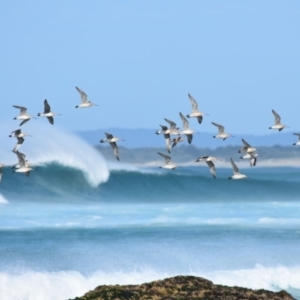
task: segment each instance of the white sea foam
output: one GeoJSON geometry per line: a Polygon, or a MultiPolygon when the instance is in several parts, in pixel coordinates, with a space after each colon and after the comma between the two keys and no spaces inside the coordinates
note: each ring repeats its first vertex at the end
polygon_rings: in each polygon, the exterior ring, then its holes
{"type": "Polygon", "coordinates": [[[281,226],[287,225],[285,226],[292,225],[300,225],[300,218],[278,218],[262,217],[264,218],[260,218],[259,221],[260,224],[271,225],[283,225],[281,226]]]}
{"type": "MultiPolygon", "coordinates": [[[[26,125],[27,127],[22,128],[23,131],[33,136],[34,137],[26,137],[26,139],[19,151],[25,154],[30,163],[34,165],[44,165],[54,162],[66,166],[76,168],[82,171],[91,186],[96,186],[103,182],[107,181],[109,177],[109,171],[102,155],[92,146],[73,134],[62,131],[55,126],[45,123],[33,123],[26,125]]],[[[13,165],[17,163],[17,156],[11,151],[16,143],[15,137],[10,139],[6,138],[11,130],[8,132],[8,126],[2,125],[0,132],[0,142],[5,146],[0,149],[0,155],[2,162],[8,165],[13,165]]]]}
{"type": "Polygon", "coordinates": [[[8,202],[0,193],[0,204],[7,204],[8,202]]]}
{"type": "Polygon", "coordinates": [[[217,271],[208,273],[199,271],[190,271],[184,274],[157,271],[150,268],[137,270],[133,270],[129,272],[118,271],[110,272],[104,272],[100,271],[86,276],[77,271],[46,272],[26,271],[17,274],[15,273],[0,272],[0,300],[51,300],[75,298],[76,296],[80,296],[100,285],[111,285],[118,284],[122,285],[143,283],[179,275],[190,275],[203,277],[212,281],[216,284],[221,284],[231,286],[239,286],[254,289],[266,289],[276,291],[283,289],[286,290],[292,289],[298,292],[300,288],[300,267],[293,267],[289,268],[284,266],[273,267],[267,267],[258,265],[252,269],[245,269],[225,271],[217,271]]]}

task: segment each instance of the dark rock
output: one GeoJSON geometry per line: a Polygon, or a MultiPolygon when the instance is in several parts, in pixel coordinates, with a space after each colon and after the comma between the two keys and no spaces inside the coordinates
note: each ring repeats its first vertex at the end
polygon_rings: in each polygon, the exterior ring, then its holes
{"type": "Polygon", "coordinates": [[[156,281],[139,285],[115,286],[99,286],[94,290],[89,292],[83,296],[75,298],[74,300],[156,300],[198,300],[202,299],[209,300],[296,300],[291,295],[284,291],[274,292],[261,289],[259,290],[254,290],[238,287],[231,287],[213,284],[211,281],[203,278],[191,276],[177,276],[175,277],[156,281]]]}

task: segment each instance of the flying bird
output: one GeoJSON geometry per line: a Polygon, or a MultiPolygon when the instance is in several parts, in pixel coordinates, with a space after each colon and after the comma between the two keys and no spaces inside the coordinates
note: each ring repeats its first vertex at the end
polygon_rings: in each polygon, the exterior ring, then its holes
{"type": "Polygon", "coordinates": [[[281,124],[281,118],[272,108],[272,112],[274,116],[275,120],[275,125],[272,126],[268,128],[270,129],[274,129],[280,131],[284,129],[284,128],[288,128],[289,127],[283,124],[281,124]]]}
{"type": "Polygon", "coordinates": [[[108,142],[111,146],[113,150],[115,156],[118,161],[119,161],[119,154],[118,147],[116,143],[116,142],[120,140],[123,141],[125,141],[117,137],[115,137],[111,134],[109,133],[105,133],[106,137],[106,138],[100,140],[100,143],[108,142]]]}
{"type": "Polygon", "coordinates": [[[183,127],[183,131],[182,129],[181,134],[185,134],[187,136],[188,142],[190,145],[191,143],[193,138],[193,134],[196,133],[195,131],[189,128],[189,123],[188,121],[181,112],[179,113],[182,120],[183,127]]]}
{"type": "Polygon", "coordinates": [[[293,133],[293,134],[298,136],[298,141],[295,143],[292,144],[294,145],[298,146],[296,145],[300,146],[300,133],[293,133]]]}
{"type": "Polygon", "coordinates": [[[17,139],[17,143],[12,151],[15,152],[16,152],[23,143],[24,141],[24,137],[26,136],[30,136],[30,137],[32,136],[26,133],[21,131],[21,129],[19,129],[12,131],[12,133],[8,136],[11,137],[16,137],[17,139]]]}
{"type": "Polygon", "coordinates": [[[166,118],[163,119],[168,123],[169,123],[170,127],[166,132],[167,133],[169,133],[171,135],[180,135],[179,127],[177,127],[176,123],[166,118]]]}
{"type": "Polygon", "coordinates": [[[165,165],[164,165],[159,168],[170,169],[174,170],[177,166],[173,163],[171,161],[171,157],[167,155],[163,154],[159,152],[157,153],[162,156],[165,160],[165,165]]]}
{"type": "Polygon", "coordinates": [[[26,176],[28,176],[30,175],[30,171],[33,170],[30,166],[27,160],[26,159],[26,155],[18,151],[14,152],[16,153],[18,159],[18,163],[19,167],[18,168],[16,167],[14,168],[14,172],[19,173],[25,173],[26,176]]]}
{"type": "Polygon", "coordinates": [[[28,114],[27,113],[27,108],[20,106],[14,105],[12,106],[18,109],[20,109],[20,115],[16,117],[13,118],[16,120],[22,120],[22,121],[19,126],[21,126],[32,118],[34,118],[35,120],[35,118],[28,114]]]}
{"type": "Polygon", "coordinates": [[[175,138],[174,138],[171,140],[172,144],[172,149],[174,147],[179,143],[185,140],[184,139],[182,136],[180,136],[175,138]]]}
{"type": "Polygon", "coordinates": [[[218,128],[218,134],[212,137],[217,138],[223,139],[223,141],[227,139],[229,137],[235,137],[229,134],[225,133],[224,128],[225,130],[225,127],[221,125],[214,122],[211,122],[212,124],[218,128]]]}
{"type": "Polygon", "coordinates": [[[205,115],[204,113],[199,111],[198,108],[198,104],[194,98],[189,94],[188,95],[188,96],[191,102],[192,108],[192,113],[187,115],[186,117],[190,118],[194,117],[197,118],[199,124],[201,124],[203,119],[203,115],[205,115]]]}
{"type": "Polygon", "coordinates": [[[197,159],[196,162],[198,162],[205,161],[208,166],[210,170],[211,175],[215,178],[216,178],[216,173],[215,166],[213,162],[213,160],[223,160],[212,156],[209,156],[205,155],[207,156],[202,156],[197,159]]]}
{"type": "Polygon", "coordinates": [[[245,175],[240,173],[238,168],[232,159],[231,157],[230,159],[232,166],[233,170],[233,174],[235,175],[228,177],[228,179],[242,179],[248,177],[245,175]]]}
{"type": "Polygon", "coordinates": [[[81,102],[83,102],[75,107],[77,108],[85,108],[93,106],[98,106],[98,105],[93,103],[87,99],[87,94],[76,86],[75,88],[76,88],[80,95],[81,99],[81,102]]]}
{"type": "Polygon", "coordinates": [[[257,159],[258,155],[256,152],[252,152],[245,154],[246,155],[239,157],[242,159],[250,159],[250,165],[251,167],[256,166],[257,159]]]}
{"type": "Polygon", "coordinates": [[[244,145],[238,152],[241,153],[243,151],[249,153],[255,152],[257,149],[253,147],[242,138],[243,139],[241,139],[244,145]]]}
{"type": "Polygon", "coordinates": [[[60,114],[53,112],[51,112],[51,108],[47,100],[45,98],[44,103],[44,113],[38,113],[38,116],[42,116],[47,117],[48,120],[53,126],[54,122],[53,116],[57,115],[61,115],[60,114]]]}

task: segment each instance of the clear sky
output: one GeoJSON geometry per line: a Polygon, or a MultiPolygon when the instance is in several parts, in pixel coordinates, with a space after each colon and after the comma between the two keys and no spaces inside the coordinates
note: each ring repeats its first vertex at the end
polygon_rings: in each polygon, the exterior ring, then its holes
{"type": "MultiPolygon", "coordinates": [[[[299,108],[300,104],[300,1],[229,1],[200,1],[152,0],[146,1],[54,0],[48,1],[36,0],[0,1],[0,21],[1,43],[0,57],[1,73],[1,86],[0,117],[3,122],[11,121],[13,131],[20,123],[11,119],[20,112],[11,105],[27,106],[29,113],[35,115],[43,110],[43,100],[47,98],[53,111],[63,114],[55,119],[55,125],[69,131],[96,129],[113,127],[134,128],[157,128],[164,123],[163,117],[171,119],[181,126],[179,111],[186,115],[192,111],[187,94],[191,93],[198,102],[200,109],[208,114],[200,126],[195,119],[190,119],[190,124],[193,129],[206,132],[215,132],[211,121],[223,124],[230,133],[267,134],[274,121],[271,109],[275,109],[282,117],[282,122],[290,127],[295,132],[300,130],[299,108]],[[86,109],[74,109],[81,101],[75,86],[79,87],[87,93],[90,99],[100,106],[86,109]]],[[[47,120],[30,120],[38,124],[47,120]]]]}

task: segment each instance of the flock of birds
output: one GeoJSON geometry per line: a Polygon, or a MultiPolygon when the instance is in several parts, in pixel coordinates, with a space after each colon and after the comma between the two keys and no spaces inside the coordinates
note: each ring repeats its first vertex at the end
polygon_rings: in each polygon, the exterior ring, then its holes
{"type": "MultiPolygon", "coordinates": [[[[163,134],[165,141],[168,153],[171,153],[171,149],[184,140],[182,135],[186,135],[188,143],[191,144],[193,139],[193,134],[198,133],[190,128],[187,118],[197,118],[199,124],[201,124],[205,114],[198,109],[198,105],[195,99],[189,94],[188,94],[192,107],[192,113],[185,116],[180,112],[179,114],[182,121],[182,131],[176,124],[176,123],[166,118],[164,119],[170,126],[160,125],[161,130],[155,131],[157,135],[163,134]],[[171,138],[173,135],[178,136],[172,139],[171,138]]],[[[14,172],[23,173],[28,177],[33,168],[26,158],[26,155],[18,150],[23,143],[25,136],[31,136],[20,129],[12,131],[9,137],[17,137],[17,143],[12,151],[17,155],[18,162],[14,167],[13,165],[14,172]]],[[[239,153],[246,153],[240,158],[245,159],[250,159],[250,165],[251,167],[256,165],[257,157],[257,149],[253,147],[242,138],[243,146],[239,151],[239,153]]],[[[119,160],[119,153],[116,141],[121,141],[123,140],[109,133],[105,133],[106,138],[100,140],[100,143],[108,142],[112,148],[116,159],[119,160]]],[[[37,116],[46,117],[50,124],[54,125],[54,118],[53,117],[60,114],[53,112],[47,100],[44,100],[44,113],[38,113],[37,116]]],[[[21,120],[20,127],[34,117],[27,113],[27,108],[22,106],[14,105],[12,106],[20,110],[20,114],[13,119],[17,120],[21,120]]],[[[205,161],[208,166],[213,177],[216,178],[216,171],[213,161],[222,159],[207,155],[199,157],[196,161],[197,162],[205,161]]],[[[81,98],[81,103],[75,107],[78,108],[86,108],[97,105],[88,100],[87,94],[77,87],[75,87],[79,93],[81,98]]],[[[225,132],[225,127],[215,122],[210,122],[218,128],[218,133],[213,138],[225,140],[229,137],[233,137],[233,136],[225,132]]],[[[248,177],[240,172],[234,161],[230,157],[230,161],[233,169],[233,175],[228,178],[231,179],[240,179],[248,177]]],[[[287,126],[281,123],[281,117],[273,110],[272,110],[275,120],[275,124],[268,129],[281,130],[289,126],[287,126]]],[[[159,168],[161,168],[174,170],[177,166],[171,161],[171,156],[158,152],[165,160],[165,164],[159,168]]],[[[292,145],[300,145],[300,133],[293,133],[298,136],[298,141],[292,145]]],[[[0,163],[0,181],[2,177],[2,167],[6,165],[0,163]]]]}

